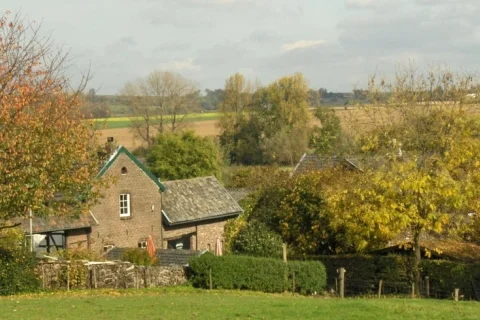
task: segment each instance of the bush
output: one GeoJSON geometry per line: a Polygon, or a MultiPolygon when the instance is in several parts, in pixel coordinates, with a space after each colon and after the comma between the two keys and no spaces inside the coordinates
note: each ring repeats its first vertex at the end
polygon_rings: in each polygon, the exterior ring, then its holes
{"type": "Polygon", "coordinates": [[[158,261],[156,261],[156,257],[151,258],[148,253],[145,249],[137,248],[133,248],[131,249],[127,249],[123,252],[122,256],[122,260],[127,261],[128,261],[137,265],[149,266],[154,264],[158,261]]]}
{"type": "Polygon", "coordinates": [[[246,226],[241,229],[233,240],[232,247],[232,252],[235,253],[256,256],[281,258],[282,254],[282,240],[279,234],[272,231],[264,224],[256,220],[251,220],[246,226]]]}
{"type": "Polygon", "coordinates": [[[296,280],[295,291],[305,294],[315,292],[319,293],[323,291],[326,282],[325,269],[320,262],[292,262],[285,264],[282,260],[267,258],[256,258],[252,257],[231,255],[219,257],[208,254],[192,258],[189,263],[192,271],[190,280],[194,287],[209,288],[209,273],[211,269],[213,288],[224,289],[234,289],[260,291],[273,293],[283,292],[292,288],[292,272],[294,271],[296,280]]]}
{"type": "Polygon", "coordinates": [[[37,291],[39,289],[40,285],[39,279],[35,273],[36,259],[33,254],[23,249],[12,249],[14,250],[0,248],[0,295],[9,295],[21,293],[37,291]]]}
{"type": "Polygon", "coordinates": [[[321,262],[317,261],[291,261],[287,263],[288,269],[289,279],[293,280],[293,273],[295,276],[295,292],[298,292],[302,294],[314,294],[315,292],[319,293],[322,292],[326,285],[326,271],[325,267],[321,262]]]}
{"type": "MultiPolygon", "coordinates": [[[[377,288],[376,284],[381,280],[399,287],[403,284],[409,284],[413,282],[412,257],[407,255],[393,255],[383,256],[361,255],[339,255],[335,256],[307,256],[306,259],[311,260],[317,260],[323,262],[326,269],[328,285],[333,288],[335,284],[335,280],[338,276],[337,270],[342,267],[346,269],[345,277],[346,283],[346,290],[356,294],[372,293],[372,290],[376,292],[377,288]],[[361,286],[354,286],[360,282],[361,286]]],[[[444,260],[433,260],[423,259],[421,262],[422,280],[425,276],[429,276],[430,288],[430,296],[438,298],[451,298],[451,295],[455,288],[459,288],[461,293],[465,299],[480,299],[480,263],[471,264],[444,260]],[[475,295],[478,291],[478,297],[475,295]]]]}
{"type": "Polygon", "coordinates": [[[460,294],[464,296],[465,299],[480,299],[480,272],[480,263],[468,264],[450,261],[438,260],[423,260],[421,264],[423,277],[429,276],[430,288],[430,296],[438,298],[451,298],[451,295],[455,288],[460,288],[460,294]]]}

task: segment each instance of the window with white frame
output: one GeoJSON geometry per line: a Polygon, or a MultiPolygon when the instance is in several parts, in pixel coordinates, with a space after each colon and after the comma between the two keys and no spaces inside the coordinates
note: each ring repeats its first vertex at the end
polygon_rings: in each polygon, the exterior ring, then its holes
{"type": "Polygon", "coordinates": [[[119,200],[120,208],[120,217],[129,217],[130,215],[130,194],[120,194],[119,200]]]}

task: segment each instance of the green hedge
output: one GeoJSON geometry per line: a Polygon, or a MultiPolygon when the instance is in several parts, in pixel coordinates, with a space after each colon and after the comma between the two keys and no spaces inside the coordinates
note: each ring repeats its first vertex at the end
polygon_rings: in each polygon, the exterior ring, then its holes
{"type": "Polygon", "coordinates": [[[429,276],[430,282],[430,294],[432,297],[445,298],[451,298],[451,294],[455,288],[460,288],[460,293],[467,300],[480,298],[480,263],[469,264],[450,261],[436,260],[424,260],[421,265],[422,267],[422,277],[429,276]]]}
{"type": "Polygon", "coordinates": [[[380,280],[387,282],[411,282],[412,278],[411,267],[411,257],[396,255],[383,256],[361,255],[337,255],[335,256],[308,256],[307,260],[321,261],[326,267],[328,283],[330,285],[334,284],[335,280],[338,276],[337,270],[342,267],[346,269],[345,279],[368,281],[377,282],[380,280]]]}
{"type": "Polygon", "coordinates": [[[32,292],[38,290],[40,285],[39,280],[35,272],[36,260],[33,254],[24,250],[12,250],[0,248],[0,295],[9,295],[27,292],[32,292]]]}
{"type": "MultiPolygon", "coordinates": [[[[345,278],[346,284],[346,290],[354,294],[364,294],[376,292],[379,280],[383,280],[385,285],[386,283],[395,284],[410,284],[413,280],[413,257],[406,255],[392,255],[384,256],[362,255],[339,255],[335,256],[308,256],[304,259],[310,260],[321,261],[326,267],[328,287],[335,288],[335,280],[338,276],[337,270],[343,266],[346,270],[345,278]]],[[[443,260],[433,260],[423,259],[421,263],[422,279],[429,275],[430,289],[430,296],[438,298],[451,298],[451,294],[455,288],[459,288],[461,293],[466,300],[480,298],[480,263],[474,264],[443,260]]]]}
{"type": "Polygon", "coordinates": [[[293,286],[293,273],[295,273],[295,292],[299,292],[303,294],[319,293],[323,292],[326,282],[326,275],[324,266],[319,261],[310,261],[306,262],[294,261],[286,264],[280,259],[263,258],[232,255],[218,257],[210,254],[205,254],[201,256],[192,258],[189,262],[191,269],[190,281],[194,287],[209,288],[209,273],[211,269],[213,288],[224,289],[234,289],[260,291],[273,293],[278,292],[291,291],[293,286]]]}

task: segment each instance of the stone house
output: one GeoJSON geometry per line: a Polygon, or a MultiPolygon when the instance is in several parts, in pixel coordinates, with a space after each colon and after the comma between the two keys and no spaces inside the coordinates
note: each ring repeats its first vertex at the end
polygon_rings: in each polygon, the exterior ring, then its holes
{"type": "MultiPolygon", "coordinates": [[[[199,250],[213,249],[217,239],[221,240],[223,236],[223,226],[227,220],[240,214],[242,210],[215,177],[208,177],[167,182],[163,183],[156,177],[134,156],[121,145],[99,171],[98,178],[110,178],[114,182],[104,191],[98,204],[94,205],[88,213],[76,218],[66,218],[53,217],[49,219],[34,218],[33,227],[38,249],[49,251],[53,248],[87,248],[98,252],[102,252],[114,247],[126,248],[145,247],[147,237],[151,235],[157,249],[169,248],[199,250]]],[[[21,224],[25,232],[29,233],[29,221],[27,220],[21,224]]]]}

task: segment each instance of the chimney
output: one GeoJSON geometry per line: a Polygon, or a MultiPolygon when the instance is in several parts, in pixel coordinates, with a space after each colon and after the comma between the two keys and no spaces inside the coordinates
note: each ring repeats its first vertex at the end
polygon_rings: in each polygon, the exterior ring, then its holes
{"type": "Polygon", "coordinates": [[[107,156],[109,156],[115,151],[116,147],[114,137],[107,137],[107,141],[105,145],[105,149],[107,154],[107,156]]]}

